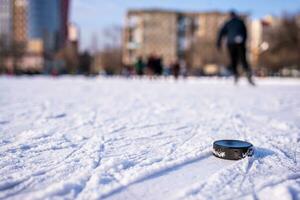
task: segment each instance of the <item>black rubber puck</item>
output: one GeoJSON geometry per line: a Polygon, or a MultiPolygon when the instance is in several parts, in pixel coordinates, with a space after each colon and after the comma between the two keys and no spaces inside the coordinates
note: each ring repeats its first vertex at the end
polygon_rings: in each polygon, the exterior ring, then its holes
{"type": "Polygon", "coordinates": [[[218,140],[213,143],[213,153],[216,157],[224,159],[233,160],[238,160],[244,158],[248,156],[252,156],[254,152],[254,149],[252,144],[248,142],[244,141],[236,140],[218,140]]]}

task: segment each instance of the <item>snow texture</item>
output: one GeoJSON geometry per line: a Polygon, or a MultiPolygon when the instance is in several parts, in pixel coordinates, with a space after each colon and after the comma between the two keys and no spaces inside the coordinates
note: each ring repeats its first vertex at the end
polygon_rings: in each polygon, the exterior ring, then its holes
{"type": "Polygon", "coordinates": [[[234,87],[231,79],[200,79],[192,78],[184,80],[160,79],[156,80],[140,79],[107,78],[99,77],[91,78],[66,76],[57,78],[45,77],[24,77],[18,78],[0,77],[0,199],[173,199],[300,199],[300,81],[295,79],[257,79],[257,87],[248,86],[245,81],[234,87]],[[255,147],[255,155],[238,161],[221,160],[213,156],[211,150],[213,141],[219,139],[236,139],[250,141],[255,147]]]}

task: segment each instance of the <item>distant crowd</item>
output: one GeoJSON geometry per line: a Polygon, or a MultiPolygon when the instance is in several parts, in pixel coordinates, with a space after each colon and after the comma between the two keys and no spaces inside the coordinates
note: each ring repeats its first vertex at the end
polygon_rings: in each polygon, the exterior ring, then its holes
{"type": "Polygon", "coordinates": [[[122,69],[122,74],[126,76],[136,75],[138,76],[142,76],[146,75],[152,77],[165,76],[169,76],[173,75],[176,79],[181,75],[183,76],[187,76],[187,72],[186,65],[183,61],[178,61],[178,60],[173,62],[169,65],[165,65],[164,66],[162,57],[154,54],[151,55],[145,59],[144,60],[141,56],[137,58],[134,64],[134,66],[124,66],[123,71],[122,69]]]}

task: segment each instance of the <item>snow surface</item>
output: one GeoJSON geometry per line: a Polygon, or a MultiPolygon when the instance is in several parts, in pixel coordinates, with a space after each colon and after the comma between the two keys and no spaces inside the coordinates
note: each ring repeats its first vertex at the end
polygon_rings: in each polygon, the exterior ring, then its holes
{"type": "Polygon", "coordinates": [[[295,79],[257,79],[258,87],[252,87],[243,82],[238,86],[233,85],[232,80],[220,79],[199,79],[193,78],[186,80],[130,80],[121,78],[49,77],[24,77],[18,78],[0,77],[0,199],[151,199],[300,199],[300,81],[295,79]],[[256,151],[253,157],[237,161],[229,161],[216,158],[211,153],[212,142],[218,139],[239,139],[249,141],[255,145],[256,151]]]}

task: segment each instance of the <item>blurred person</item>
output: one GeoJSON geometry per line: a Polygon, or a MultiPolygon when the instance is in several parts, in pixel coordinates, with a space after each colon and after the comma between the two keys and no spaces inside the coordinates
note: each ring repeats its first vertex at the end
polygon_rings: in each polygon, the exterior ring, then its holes
{"type": "Polygon", "coordinates": [[[81,74],[88,75],[90,74],[92,59],[92,57],[88,51],[86,51],[82,53],[79,58],[80,62],[79,64],[80,68],[79,69],[81,74]]]}
{"type": "Polygon", "coordinates": [[[151,76],[154,74],[155,62],[155,56],[156,55],[152,54],[148,57],[147,62],[147,74],[151,76]]]}
{"type": "Polygon", "coordinates": [[[240,61],[246,73],[248,80],[251,85],[255,85],[252,78],[252,72],[247,60],[246,55],[247,30],[246,26],[242,19],[237,15],[235,11],[231,11],[230,14],[230,18],[223,26],[220,30],[218,36],[217,43],[217,47],[219,51],[221,50],[222,42],[223,38],[227,37],[227,46],[230,57],[230,66],[234,75],[235,84],[236,83],[237,83],[239,78],[238,67],[240,61]]]}
{"type": "Polygon", "coordinates": [[[166,76],[166,77],[171,75],[172,73],[172,63],[164,67],[163,68],[163,75],[166,76]]]}
{"type": "Polygon", "coordinates": [[[187,78],[188,74],[188,72],[187,65],[185,60],[181,60],[179,64],[180,64],[180,74],[184,77],[182,78],[187,78]]]}
{"type": "Polygon", "coordinates": [[[173,75],[175,79],[178,79],[180,71],[180,63],[177,61],[175,61],[172,65],[172,69],[173,75]]]}
{"type": "Polygon", "coordinates": [[[132,70],[132,66],[128,65],[123,65],[121,72],[121,75],[127,77],[125,78],[130,78],[132,74],[133,68],[132,70]]]}
{"type": "Polygon", "coordinates": [[[144,72],[145,64],[141,56],[140,55],[136,61],[135,66],[136,74],[140,76],[144,75],[144,72]]]}
{"type": "Polygon", "coordinates": [[[154,70],[154,74],[158,76],[162,75],[163,68],[162,63],[162,57],[158,56],[155,57],[154,70]]]}

